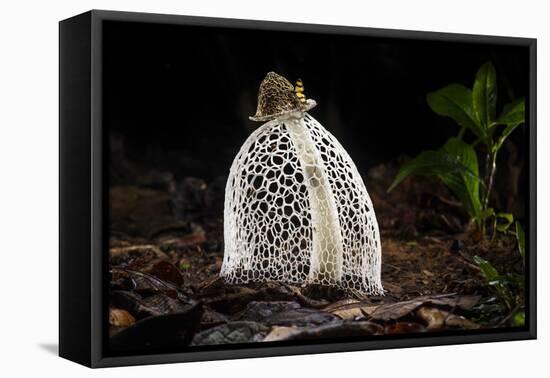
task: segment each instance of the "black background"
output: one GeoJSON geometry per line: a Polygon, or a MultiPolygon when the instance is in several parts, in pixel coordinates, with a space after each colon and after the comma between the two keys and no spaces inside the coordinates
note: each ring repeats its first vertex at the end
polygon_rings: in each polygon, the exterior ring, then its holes
{"type": "MultiPolygon", "coordinates": [[[[496,67],[498,83],[498,113],[504,104],[528,94],[528,47],[337,35],[123,22],[104,22],[104,124],[114,137],[124,139],[127,158],[150,168],[172,171],[177,177],[194,176],[208,180],[227,174],[233,158],[247,137],[260,124],[247,119],[255,112],[258,87],[266,72],[275,71],[293,81],[299,77],[303,80],[307,96],[319,103],[310,113],[341,142],[363,174],[374,165],[442,145],[448,137],[458,133],[458,127],[452,120],[436,115],[426,104],[426,94],[453,82],[472,87],[477,68],[490,59],[496,67]]],[[[527,127],[519,127],[511,138],[525,161],[527,151],[527,127]]],[[[527,193],[527,175],[523,172],[521,192],[527,193]]],[[[507,159],[504,150],[500,159],[507,159]]]]}

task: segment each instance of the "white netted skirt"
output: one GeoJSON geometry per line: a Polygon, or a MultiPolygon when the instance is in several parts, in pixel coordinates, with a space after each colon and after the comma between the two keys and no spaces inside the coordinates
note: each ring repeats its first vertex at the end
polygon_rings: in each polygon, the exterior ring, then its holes
{"type": "Polygon", "coordinates": [[[238,284],[266,281],[278,281],[293,284],[318,284],[338,287],[372,295],[383,294],[381,279],[381,250],[379,230],[373,207],[364,183],[351,158],[334,136],[306,112],[302,117],[293,117],[267,122],[250,135],[235,158],[230,170],[225,193],[224,224],[225,251],[221,274],[227,282],[238,284]]]}

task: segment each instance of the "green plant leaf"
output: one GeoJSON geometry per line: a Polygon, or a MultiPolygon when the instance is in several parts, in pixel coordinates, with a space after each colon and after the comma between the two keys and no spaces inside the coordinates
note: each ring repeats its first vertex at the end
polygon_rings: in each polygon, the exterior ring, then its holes
{"type": "Polygon", "coordinates": [[[488,208],[481,212],[480,211],[480,216],[484,218],[482,219],[493,217],[496,215],[495,210],[492,208],[488,208]]]}
{"type": "Polygon", "coordinates": [[[514,327],[521,327],[525,325],[525,312],[524,310],[520,310],[516,312],[511,319],[511,326],[514,327]]]}
{"type": "Polygon", "coordinates": [[[519,252],[524,262],[525,260],[525,234],[523,229],[518,220],[515,224],[516,228],[516,237],[517,239],[519,252]]]}
{"type": "Polygon", "coordinates": [[[429,176],[436,177],[442,181],[453,193],[461,202],[468,214],[472,217],[477,217],[481,211],[481,205],[479,195],[479,183],[480,183],[478,162],[476,154],[472,147],[457,138],[450,138],[442,148],[436,151],[425,151],[421,153],[417,157],[402,165],[388,191],[392,190],[407,177],[411,175],[429,176]]]}
{"type": "Polygon", "coordinates": [[[499,274],[497,270],[486,260],[476,255],[473,258],[475,262],[480,268],[481,269],[484,276],[488,282],[494,281],[498,280],[499,274]]]}
{"type": "Polygon", "coordinates": [[[507,232],[510,226],[513,224],[514,220],[513,214],[509,213],[498,213],[495,215],[497,222],[496,227],[499,232],[507,232]]]}
{"type": "Polygon", "coordinates": [[[388,189],[388,192],[392,191],[394,188],[410,175],[431,176],[436,176],[443,172],[457,169],[457,167],[442,156],[444,155],[439,151],[433,151],[424,151],[411,160],[402,165],[394,180],[388,189]]]}
{"type": "Polygon", "coordinates": [[[504,106],[503,110],[494,124],[494,125],[501,124],[506,125],[519,124],[524,123],[525,117],[525,103],[523,97],[517,100],[504,106]]]}
{"type": "Polygon", "coordinates": [[[505,275],[501,275],[498,279],[498,282],[504,283],[509,285],[510,287],[514,287],[518,289],[519,291],[523,291],[525,286],[525,277],[522,275],[517,274],[513,273],[509,273],[505,275]]]}
{"type": "Polygon", "coordinates": [[[454,194],[462,203],[469,215],[474,218],[478,218],[482,210],[479,186],[480,183],[478,162],[476,152],[471,146],[456,138],[450,138],[443,147],[445,155],[452,158],[450,159],[463,168],[459,170],[449,171],[437,176],[452,190],[454,194]]]}
{"type": "Polygon", "coordinates": [[[437,114],[451,118],[461,126],[470,129],[475,135],[480,136],[485,134],[480,134],[482,131],[476,120],[472,106],[472,91],[464,86],[459,84],[451,84],[441,89],[427,94],[427,102],[431,109],[437,114]]]}
{"type": "Polygon", "coordinates": [[[495,147],[498,151],[502,145],[507,138],[520,124],[524,123],[525,111],[525,106],[524,101],[525,100],[521,99],[511,104],[508,104],[499,118],[494,124],[502,124],[506,126],[497,140],[495,147]]]}
{"type": "Polygon", "coordinates": [[[505,127],[505,128],[497,140],[495,144],[494,148],[499,149],[500,149],[504,142],[507,138],[520,124],[510,124],[505,127]]]}
{"type": "Polygon", "coordinates": [[[507,285],[509,278],[504,276],[501,276],[495,268],[486,260],[485,260],[477,255],[473,257],[474,261],[480,268],[488,284],[493,287],[499,299],[508,309],[508,310],[512,310],[515,306],[514,296],[512,292],[507,285]]]}
{"type": "Polygon", "coordinates": [[[495,68],[491,62],[486,62],[481,66],[476,75],[472,93],[473,99],[473,105],[474,113],[481,127],[486,130],[492,125],[495,119],[496,113],[497,87],[495,68]]]}

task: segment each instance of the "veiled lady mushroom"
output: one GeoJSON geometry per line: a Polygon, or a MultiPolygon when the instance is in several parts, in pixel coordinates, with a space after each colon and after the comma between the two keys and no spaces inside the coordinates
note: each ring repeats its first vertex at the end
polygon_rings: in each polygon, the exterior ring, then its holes
{"type": "Polygon", "coordinates": [[[245,283],[253,281],[277,281],[295,284],[317,284],[337,287],[365,294],[383,294],[381,279],[381,249],[377,222],[371,201],[361,177],[349,155],[335,138],[323,126],[306,112],[317,104],[313,99],[306,100],[301,90],[296,90],[290,81],[270,71],[260,85],[257,113],[251,119],[257,121],[268,121],[250,135],[235,158],[230,170],[225,193],[224,226],[225,251],[221,275],[229,283],[245,283]]]}

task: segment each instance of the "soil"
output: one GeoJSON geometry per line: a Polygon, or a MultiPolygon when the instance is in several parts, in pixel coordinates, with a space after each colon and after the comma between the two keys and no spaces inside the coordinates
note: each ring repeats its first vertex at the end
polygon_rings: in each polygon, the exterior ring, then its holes
{"type": "Polygon", "coordinates": [[[236,286],[226,284],[218,277],[223,259],[223,178],[207,182],[199,178],[187,177],[177,180],[168,172],[149,171],[144,174],[133,173],[131,183],[110,187],[111,211],[109,318],[112,351],[122,353],[162,351],[195,346],[234,343],[271,342],[346,337],[368,337],[385,334],[411,333],[465,329],[469,330],[507,326],[508,312],[502,310],[473,257],[477,255],[491,262],[499,272],[522,274],[523,265],[514,236],[500,233],[483,237],[468,224],[467,217],[448,191],[435,181],[419,178],[407,179],[391,193],[386,192],[395,174],[397,163],[372,168],[364,178],[375,209],[380,228],[383,254],[382,277],[386,295],[376,297],[367,297],[324,287],[299,287],[273,282],[236,286]]]}

